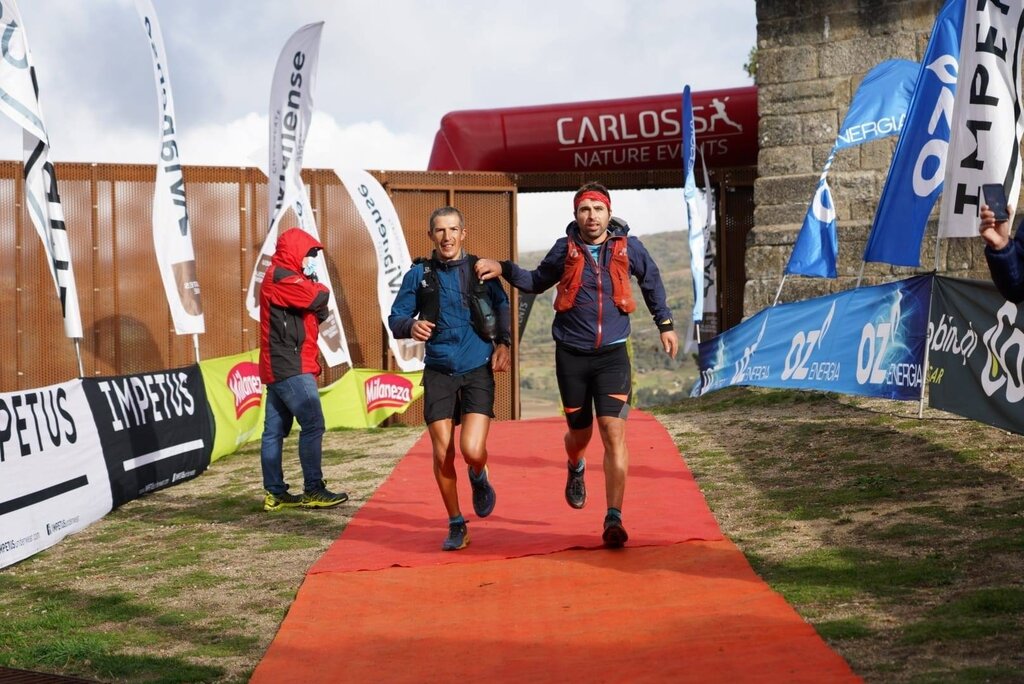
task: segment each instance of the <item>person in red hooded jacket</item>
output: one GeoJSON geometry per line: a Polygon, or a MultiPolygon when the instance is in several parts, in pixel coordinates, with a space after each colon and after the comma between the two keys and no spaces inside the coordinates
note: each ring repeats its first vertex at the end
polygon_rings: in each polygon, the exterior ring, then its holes
{"type": "Polygon", "coordinates": [[[319,323],[327,318],[329,291],[316,277],[316,256],[323,248],[320,242],[300,228],[290,228],[279,236],[274,254],[261,282],[260,291],[260,343],[259,366],[261,380],[266,387],[265,420],[261,446],[261,464],[265,491],[264,510],[272,511],[290,507],[314,508],[335,506],[349,499],[347,493],[334,493],[327,489],[321,470],[322,441],[325,425],[316,379],[321,370],[318,360],[319,323]],[[282,466],[282,445],[295,419],[299,424],[298,453],[304,480],[303,495],[289,493],[282,466]]]}

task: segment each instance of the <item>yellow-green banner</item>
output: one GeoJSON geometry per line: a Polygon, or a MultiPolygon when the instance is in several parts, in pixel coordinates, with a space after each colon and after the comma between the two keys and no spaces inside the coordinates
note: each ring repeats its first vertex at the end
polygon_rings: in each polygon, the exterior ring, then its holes
{"type": "Polygon", "coordinates": [[[259,438],[262,434],[264,415],[262,399],[263,389],[258,370],[258,349],[240,354],[201,361],[200,367],[215,425],[215,433],[211,462],[225,455],[235,452],[242,444],[259,438]]]}
{"type": "Polygon", "coordinates": [[[395,413],[404,413],[413,402],[421,397],[423,390],[421,384],[422,372],[397,372],[366,369],[351,369],[336,382],[320,391],[327,428],[360,428],[375,427],[395,413]]]}

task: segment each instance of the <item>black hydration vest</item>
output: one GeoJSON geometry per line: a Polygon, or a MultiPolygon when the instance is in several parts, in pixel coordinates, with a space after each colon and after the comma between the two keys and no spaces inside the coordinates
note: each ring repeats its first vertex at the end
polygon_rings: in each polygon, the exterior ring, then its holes
{"type": "MultiPolygon", "coordinates": [[[[467,299],[470,310],[472,327],[484,341],[495,342],[498,336],[496,315],[489,296],[485,281],[475,278],[475,266],[479,257],[469,254],[465,255],[470,275],[470,285],[467,299]]],[[[423,264],[424,274],[416,291],[417,307],[420,319],[437,323],[440,311],[440,283],[436,270],[439,264],[435,258],[420,258],[415,259],[413,264],[423,264]]]]}

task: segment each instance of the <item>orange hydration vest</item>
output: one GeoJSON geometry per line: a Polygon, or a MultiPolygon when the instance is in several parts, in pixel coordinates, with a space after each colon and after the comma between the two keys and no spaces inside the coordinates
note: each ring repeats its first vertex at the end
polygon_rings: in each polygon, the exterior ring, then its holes
{"type": "MultiPolygon", "coordinates": [[[[615,306],[621,311],[628,314],[636,311],[636,303],[633,297],[629,279],[629,260],[627,250],[627,238],[623,236],[612,236],[607,239],[607,248],[613,250],[609,266],[612,285],[612,296],[615,306]]],[[[586,258],[584,250],[571,236],[567,241],[567,250],[561,279],[557,286],[557,293],[553,308],[558,312],[563,312],[572,308],[582,283],[583,270],[585,266],[586,258]]],[[[597,275],[598,298],[602,289],[600,271],[597,275]]]]}

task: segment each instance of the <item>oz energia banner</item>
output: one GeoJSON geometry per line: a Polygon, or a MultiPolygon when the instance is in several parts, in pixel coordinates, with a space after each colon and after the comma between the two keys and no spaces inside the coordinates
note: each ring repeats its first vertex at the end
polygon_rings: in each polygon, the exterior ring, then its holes
{"type": "Polygon", "coordinates": [[[1024,305],[1006,301],[989,282],[940,277],[936,279],[930,324],[929,369],[929,402],[931,406],[1024,435],[1024,305]]]}
{"type": "Polygon", "coordinates": [[[733,385],[745,385],[791,389],[808,389],[902,400],[920,399],[923,380],[923,363],[931,276],[920,276],[899,282],[851,290],[824,297],[769,307],[699,347],[700,378],[692,393],[697,396],[733,385]]]}
{"type": "Polygon", "coordinates": [[[67,535],[81,530],[102,517],[112,509],[111,489],[100,442],[81,379],[37,389],[0,394],[0,568],[19,561],[55,544],[67,535]]]}
{"type": "Polygon", "coordinates": [[[387,192],[373,176],[361,169],[342,169],[334,169],[356,207],[372,239],[377,255],[377,281],[378,300],[383,324],[388,336],[389,347],[400,370],[409,372],[423,369],[424,343],[409,339],[395,340],[387,321],[393,302],[412,263],[398,214],[387,192]]]}
{"type": "Polygon", "coordinates": [[[1020,67],[1022,54],[1021,27],[1024,20],[1024,3],[966,2],[962,32],[958,82],[965,85],[956,90],[938,231],[940,237],[977,237],[981,198],[981,186],[986,183],[1001,183],[1012,203],[1019,196],[1021,181],[1021,165],[1019,143],[1024,125],[1024,115],[1019,98],[1020,67]]]}
{"type": "Polygon", "coordinates": [[[49,145],[38,95],[37,81],[23,23],[14,0],[0,0],[0,52],[0,111],[23,128],[25,195],[29,216],[46,252],[50,272],[60,301],[65,333],[70,338],[83,338],[81,319],[68,236],[53,165],[49,159],[49,145]]]}
{"type": "Polygon", "coordinates": [[[176,334],[197,334],[205,332],[204,319],[185,195],[185,189],[177,140],[177,130],[167,57],[159,24],[151,0],[136,0],[135,4],[150,47],[159,106],[159,126],[160,142],[153,205],[152,225],[155,253],[176,334]]]}
{"type": "MultiPolygon", "coordinates": [[[[280,225],[290,208],[297,215],[301,228],[319,241],[320,237],[301,177],[303,150],[313,111],[312,101],[323,22],[305,25],[291,36],[282,50],[275,69],[271,88],[270,109],[268,184],[271,224],[252,274],[246,296],[246,304],[250,317],[259,321],[258,288],[274,254],[280,225]]],[[[329,317],[320,324],[319,348],[329,366],[352,363],[324,252],[320,251],[317,256],[317,270],[329,291],[329,317]]]]}

